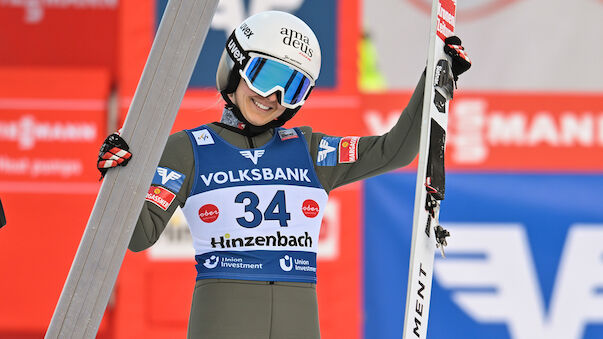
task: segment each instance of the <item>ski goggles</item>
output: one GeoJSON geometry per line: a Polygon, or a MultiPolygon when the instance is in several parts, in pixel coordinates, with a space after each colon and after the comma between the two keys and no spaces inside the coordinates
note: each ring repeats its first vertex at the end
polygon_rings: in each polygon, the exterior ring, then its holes
{"type": "Polygon", "coordinates": [[[255,92],[262,96],[266,97],[278,90],[280,91],[279,100],[281,105],[287,108],[294,109],[300,107],[305,101],[310,91],[314,87],[314,82],[310,77],[298,70],[276,59],[261,54],[250,53],[250,59],[247,63],[244,69],[239,71],[240,74],[250,88],[255,92]]]}

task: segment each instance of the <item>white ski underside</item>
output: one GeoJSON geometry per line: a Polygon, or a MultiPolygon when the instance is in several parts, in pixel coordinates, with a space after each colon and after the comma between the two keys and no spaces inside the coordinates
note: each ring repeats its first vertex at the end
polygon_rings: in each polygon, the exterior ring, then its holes
{"type": "MultiPolygon", "coordinates": [[[[432,6],[429,50],[423,107],[423,117],[422,121],[416,187],[411,248],[403,334],[403,338],[407,339],[416,338],[426,339],[430,304],[434,258],[436,242],[433,228],[435,224],[431,223],[430,237],[426,232],[428,213],[425,209],[425,203],[427,196],[425,184],[432,118],[446,131],[448,117],[446,113],[440,113],[434,105],[435,90],[434,85],[435,70],[437,61],[441,59],[450,59],[443,51],[444,43],[440,36],[449,36],[453,34],[454,28],[454,19],[456,10],[443,10],[452,6],[456,9],[456,0],[434,0],[432,6]],[[452,21],[452,29],[442,20],[452,21]]],[[[448,101],[444,110],[448,113],[448,101]]]]}

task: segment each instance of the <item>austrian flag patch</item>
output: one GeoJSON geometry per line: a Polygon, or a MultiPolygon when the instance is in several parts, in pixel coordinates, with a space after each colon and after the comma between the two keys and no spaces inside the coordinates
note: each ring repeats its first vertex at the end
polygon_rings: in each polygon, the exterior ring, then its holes
{"type": "Polygon", "coordinates": [[[156,186],[151,186],[146,196],[145,200],[149,201],[153,203],[165,211],[170,206],[176,195],[169,190],[162,187],[156,186]]]}
{"type": "Polygon", "coordinates": [[[355,162],[358,158],[358,144],[360,137],[354,136],[348,136],[342,138],[339,143],[339,156],[338,163],[351,163],[355,162]]]}

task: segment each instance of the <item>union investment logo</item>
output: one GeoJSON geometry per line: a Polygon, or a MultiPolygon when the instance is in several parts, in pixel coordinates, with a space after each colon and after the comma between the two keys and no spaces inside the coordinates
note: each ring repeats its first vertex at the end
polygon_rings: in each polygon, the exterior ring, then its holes
{"type": "Polygon", "coordinates": [[[206,268],[211,269],[215,268],[218,264],[219,261],[219,257],[214,255],[210,256],[212,257],[206,259],[203,264],[206,268]]]}

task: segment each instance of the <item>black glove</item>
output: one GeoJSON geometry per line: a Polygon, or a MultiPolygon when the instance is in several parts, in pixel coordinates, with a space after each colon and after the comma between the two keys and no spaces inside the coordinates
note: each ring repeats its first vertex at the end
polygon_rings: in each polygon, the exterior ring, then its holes
{"type": "Polygon", "coordinates": [[[452,63],[451,67],[453,75],[455,82],[458,80],[458,76],[468,70],[471,66],[471,61],[464,48],[461,44],[461,39],[456,36],[449,36],[444,41],[445,45],[444,48],[444,52],[449,55],[452,59],[452,63]]]}
{"type": "Polygon", "coordinates": [[[99,181],[103,179],[108,169],[118,166],[126,166],[132,155],[129,151],[129,147],[123,138],[117,133],[113,133],[106,138],[100,149],[100,150],[97,162],[97,167],[101,174],[99,181]]]}

